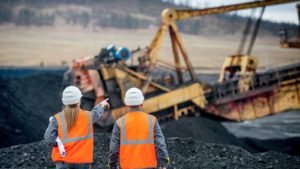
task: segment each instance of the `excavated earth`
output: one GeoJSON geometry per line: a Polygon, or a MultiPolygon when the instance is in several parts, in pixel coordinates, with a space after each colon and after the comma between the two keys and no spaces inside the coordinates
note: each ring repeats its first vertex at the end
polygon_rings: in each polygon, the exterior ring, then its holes
{"type": "MultiPolygon", "coordinates": [[[[0,162],[0,168],[54,168],[54,164],[51,162],[50,157],[51,148],[43,141],[38,141],[43,139],[43,135],[48,123],[48,118],[60,110],[61,106],[60,98],[60,94],[62,90],[62,79],[65,68],[41,68],[23,69],[17,68],[0,70],[0,162]]],[[[184,117],[177,121],[171,121],[161,122],[161,127],[166,137],[167,146],[171,159],[170,168],[234,169],[245,168],[292,169],[300,168],[300,141],[299,137],[280,140],[268,140],[242,139],[238,138],[227,130],[220,122],[210,118],[202,117],[184,117]]],[[[107,161],[110,133],[95,133],[95,151],[93,168],[107,168],[107,161]]],[[[289,126],[284,127],[288,130],[292,127],[289,126]]],[[[245,129],[250,130],[254,127],[245,129]]]]}

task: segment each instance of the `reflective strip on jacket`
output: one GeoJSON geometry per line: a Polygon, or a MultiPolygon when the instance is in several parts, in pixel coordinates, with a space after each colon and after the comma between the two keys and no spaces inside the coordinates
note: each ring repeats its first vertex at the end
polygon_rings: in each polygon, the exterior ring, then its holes
{"type": "Polygon", "coordinates": [[[154,125],[156,121],[155,117],[152,116],[145,113],[139,112],[130,112],[118,120],[117,123],[120,129],[120,165],[122,169],[148,168],[157,168],[157,163],[156,154],[154,142],[154,125]]]}
{"type": "Polygon", "coordinates": [[[52,152],[52,159],[54,162],[77,163],[93,163],[93,147],[94,143],[93,136],[93,127],[92,116],[91,112],[87,111],[80,110],[80,111],[76,120],[76,124],[75,124],[68,133],[67,126],[64,114],[63,112],[56,114],[55,117],[58,124],[58,136],[62,141],[64,145],[66,152],[66,157],[61,157],[58,147],[53,147],[52,152]]]}

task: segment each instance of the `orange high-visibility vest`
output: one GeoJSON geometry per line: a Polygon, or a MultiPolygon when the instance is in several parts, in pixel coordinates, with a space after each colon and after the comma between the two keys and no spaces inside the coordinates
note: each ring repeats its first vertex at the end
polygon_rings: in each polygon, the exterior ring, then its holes
{"type": "Polygon", "coordinates": [[[156,153],[154,143],[154,127],[156,120],[154,116],[141,112],[130,112],[125,115],[118,120],[117,123],[120,129],[120,165],[122,169],[127,169],[148,168],[156,168],[157,164],[156,153]]]}
{"type": "Polygon", "coordinates": [[[76,120],[76,124],[75,124],[68,133],[67,129],[67,125],[65,119],[64,113],[62,112],[55,115],[58,125],[58,136],[61,140],[65,148],[66,153],[66,157],[61,157],[58,147],[53,147],[52,152],[52,159],[54,162],[77,163],[93,163],[93,148],[94,144],[93,133],[93,128],[92,117],[91,112],[80,110],[76,120]]]}

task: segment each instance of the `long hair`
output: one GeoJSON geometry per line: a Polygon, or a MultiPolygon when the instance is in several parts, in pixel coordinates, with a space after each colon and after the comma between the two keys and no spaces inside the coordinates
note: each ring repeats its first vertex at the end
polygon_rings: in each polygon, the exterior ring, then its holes
{"type": "Polygon", "coordinates": [[[65,118],[66,120],[68,133],[76,123],[76,121],[79,111],[79,104],[72,104],[74,105],[69,105],[65,106],[64,111],[65,118]]]}

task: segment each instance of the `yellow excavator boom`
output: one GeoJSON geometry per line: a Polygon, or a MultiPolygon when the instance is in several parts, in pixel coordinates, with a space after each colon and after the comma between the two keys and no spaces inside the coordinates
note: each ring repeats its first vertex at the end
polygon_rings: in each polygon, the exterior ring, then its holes
{"type": "Polygon", "coordinates": [[[265,0],[263,1],[256,1],[247,3],[243,3],[232,5],[222,6],[203,9],[198,9],[192,10],[194,9],[185,10],[169,9],[165,9],[162,14],[163,19],[174,20],[181,20],[193,17],[200,16],[218,14],[234,11],[239,10],[267,6],[276,5],[286,3],[296,2],[300,0],[265,0]]]}

